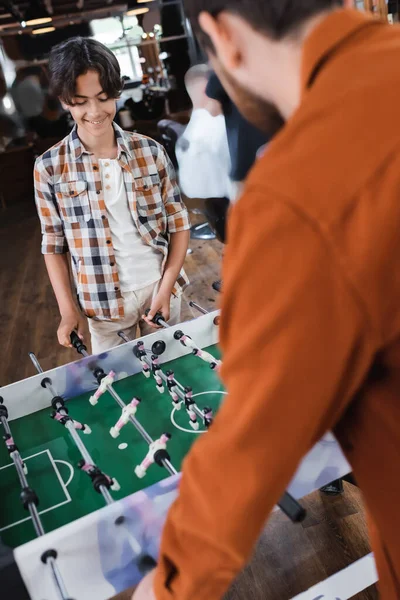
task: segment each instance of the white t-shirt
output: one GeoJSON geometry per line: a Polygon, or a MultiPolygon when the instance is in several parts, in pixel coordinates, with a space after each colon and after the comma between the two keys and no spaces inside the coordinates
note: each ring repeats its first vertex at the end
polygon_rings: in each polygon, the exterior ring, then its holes
{"type": "Polygon", "coordinates": [[[185,195],[191,198],[231,198],[232,186],[229,176],[231,164],[225,121],[223,115],[213,117],[206,109],[198,109],[193,111],[190,121],[183,135],[178,141],[176,148],[176,154],[179,166],[179,178],[180,186],[185,195]]]}
{"type": "Polygon", "coordinates": [[[139,233],[131,215],[124,183],[122,170],[116,159],[99,159],[101,177],[104,191],[104,197],[106,206],[116,262],[118,269],[121,291],[126,292],[136,291],[160,280],[163,257],[162,253],[155,250],[144,241],[139,233]]]}

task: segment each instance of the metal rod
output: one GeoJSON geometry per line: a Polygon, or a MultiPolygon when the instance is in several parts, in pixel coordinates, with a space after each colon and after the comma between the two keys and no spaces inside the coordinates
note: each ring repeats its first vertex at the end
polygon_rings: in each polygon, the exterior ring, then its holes
{"type": "MultiPolygon", "coordinates": [[[[185,394],[180,390],[184,390],[184,386],[174,378],[174,380],[177,385],[177,394],[181,399],[183,402],[185,399],[185,394]]],[[[201,418],[199,419],[203,419],[203,415],[201,411],[197,406],[196,403],[193,407],[193,411],[201,418]]],[[[164,382],[168,382],[168,378],[162,370],[161,368],[159,372],[159,373],[164,382]]],[[[149,367],[150,369],[152,366],[152,364],[147,357],[143,357],[143,359],[149,367]]]]}
{"type": "MultiPolygon", "coordinates": [[[[12,459],[18,475],[20,483],[22,489],[30,487],[29,485],[23,469],[23,464],[22,459],[18,451],[13,451],[10,455],[12,459]]],[[[31,516],[33,524],[37,537],[44,536],[45,532],[40,519],[36,505],[32,503],[28,503],[28,510],[31,516]]]]}
{"type": "Polygon", "coordinates": [[[47,563],[49,564],[52,571],[53,578],[55,585],[58,590],[62,600],[69,600],[70,597],[66,588],[56,561],[52,556],[47,559],[47,563]]]}
{"type": "Polygon", "coordinates": [[[209,311],[206,310],[200,306],[200,305],[193,301],[191,301],[190,300],[189,305],[191,308],[195,308],[197,310],[202,314],[205,315],[205,314],[209,314],[209,311]]]}
{"type": "MultiPolygon", "coordinates": [[[[154,441],[148,433],[134,416],[130,415],[129,420],[139,433],[149,446],[154,441]]],[[[110,384],[107,389],[111,395],[122,409],[126,407],[126,405],[110,384]]],[[[173,466],[169,460],[163,459],[161,462],[168,472],[172,475],[179,473],[173,466]]]]}
{"type": "Polygon", "coordinates": [[[119,331],[118,334],[118,336],[126,342],[130,342],[131,341],[126,335],[123,331],[119,331]]]}
{"type": "MultiPolygon", "coordinates": [[[[46,562],[48,562],[52,571],[54,581],[59,597],[63,600],[69,600],[70,597],[64,583],[61,573],[55,560],[53,557],[49,557],[46,562]]],[[[15,467],[20,483],[21,489],[25,490],[29,488],[29,484],[25,473],[22,458],[18,450],[14,450],[10,455],[15,467]]],[[[29,502],[27,508],[30,514],[35,531],[37,537],[43,537],[46,533],[43,527],[37,507],[34,502],[29,502]]],[[[1,416],[0,420],[6,435],[13,436],[9,425],[8,420],[5,416],[1,416]]]]}
{"type": "Polygon", "coordinates": [[[39,373],[43,373],[43,370],[39,362],[34,353],[30,352],[29,355],[30,358],[35,367],[38,372],[39,373]]]}
{"type": "MultiPolygon", "coordinates": [[[[85,463],[93,465],[95,464],[91,456],[76,430],[75,429],[71,421],[67,421],[65,426],[78,449],[82,457],[85,461],[85,463]]],[[[102,485],[98,488],[105,501],[108,505],[113,504],[114,500],[106,486],[102,485]]],[[[39,362],[34,354],[30,353],[29,355],[32,361],[39,373],[44,373],[39,362]]],[[[51,383],[48,381],[44,381],[44,386],[50,393],[53,399],[57,395],[52,387],[51,383]]],[[[61,408],[58,412],[67,416],[68,414],[65,409],[61,408]]]]}

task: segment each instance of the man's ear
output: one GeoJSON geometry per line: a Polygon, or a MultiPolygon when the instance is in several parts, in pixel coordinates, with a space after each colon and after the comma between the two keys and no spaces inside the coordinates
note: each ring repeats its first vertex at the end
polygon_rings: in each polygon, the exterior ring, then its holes
{"type": "Polygon", "coordinates": [[[199,14],[199,23],[204,32],[208,35],[211,40],[214,47],[216,57],[228,71],[235,69],[240,65],[241,59],[236,32],[237,17],[228,13],[221,13],[215,18],[205,11],[199,14]]]}

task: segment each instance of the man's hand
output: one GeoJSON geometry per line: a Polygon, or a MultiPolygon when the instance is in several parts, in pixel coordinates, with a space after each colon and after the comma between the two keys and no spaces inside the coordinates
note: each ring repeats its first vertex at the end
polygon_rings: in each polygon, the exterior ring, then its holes
{"type": "Polygon", "coordinates": [[[168,321],[170,317],[170,311],[171,291],[164,291],[160,289],[160,290],[157,294],[153,300],[151,305],[149,315],[142,315],[142,319],[148,324],[155,329],[160,329],[160,326],[156,325],[152,320],[158,311],[162,314],[164,321],[168,321]]]}
{"type": "Polygon", "coordinates": [[[147,574],[143,579],[139,585],[136,589],[133,595],[131,600],[157,600],[153,590],[153,584],[155,571],[154,570],[147,574]]]}
{"type": "Polygon", "coordinates": [[[76,330],[79,337],[83,341],[83,331],[84,319],[81,313],[77,311],[63,315],[62,316],[57,332],[58,342],[59,340],[60,345],[67,347],[72,348],[70,337],[72,331],[76,330]]]}

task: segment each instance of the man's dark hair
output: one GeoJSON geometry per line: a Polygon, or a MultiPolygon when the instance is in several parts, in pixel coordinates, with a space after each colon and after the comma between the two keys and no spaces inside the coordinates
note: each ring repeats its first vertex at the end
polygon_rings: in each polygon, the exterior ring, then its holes
{"type": "Polygon", "coordinates": [[[246,21],[257,31],[264,33],[273,39],[278,40],[283,38],[292,33],[297,29],[310,17],[343,4],[343,0],[184,0],[186,13],[199,40],[205,48],[212,50],[212,42],[201,29],[198,23],[199,14],[204,11],[215,17],[220,13],[224,11],[238,15],[246,21]]]}
{"type": "Polygon", "coordinates": [[[76,90],[76,82],[77,78],[91,70],[98,73],[102,89],[108,98],[118,98],[123,88],[120,68],[117,58],[106,46],[95,40],[87,38],[74,37],[54,47],[50,54],[49,65],[51,92],[67,104],[72,105],[76,90]]]}

